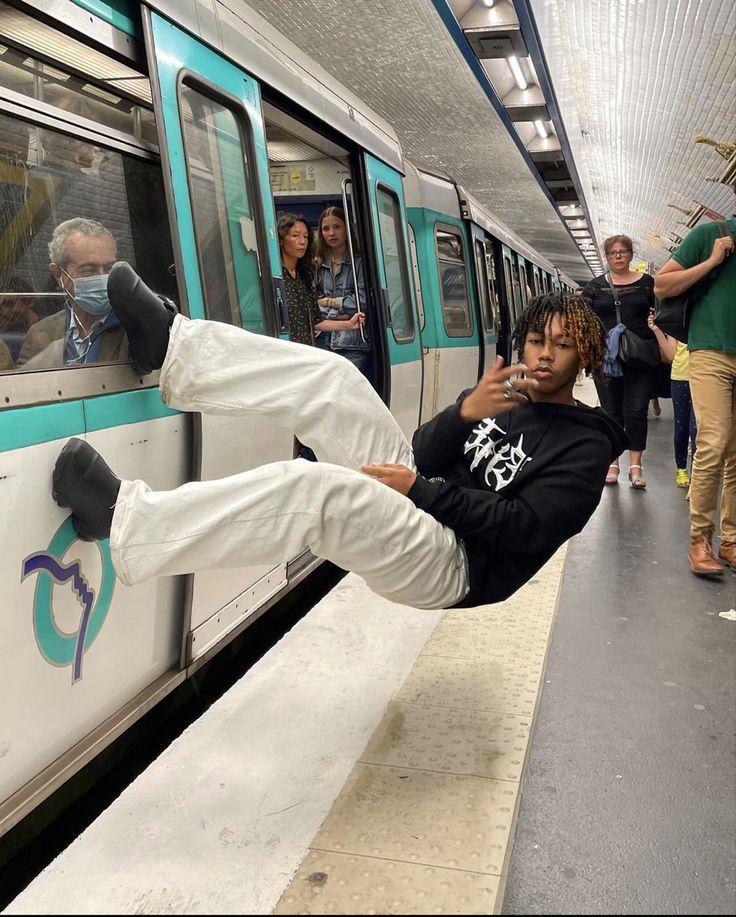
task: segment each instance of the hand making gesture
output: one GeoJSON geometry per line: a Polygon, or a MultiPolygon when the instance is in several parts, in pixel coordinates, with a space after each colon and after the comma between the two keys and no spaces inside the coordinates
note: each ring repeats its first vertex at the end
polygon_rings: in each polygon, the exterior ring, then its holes
{"type": "Polygon", "coordinates": [[[506,411],[516,409],[529,401],[528,396],[520,390],[539,386],[535,379],[518,379],[519,375],[526,372],[527,366],[521,363],[505,367],[503,358],[499,356],[495,361],[493,367],[483,375],[474,389],[462,402],[460,408],[460,415],[463,420],[471,422],[494,417],[506,411]]]}

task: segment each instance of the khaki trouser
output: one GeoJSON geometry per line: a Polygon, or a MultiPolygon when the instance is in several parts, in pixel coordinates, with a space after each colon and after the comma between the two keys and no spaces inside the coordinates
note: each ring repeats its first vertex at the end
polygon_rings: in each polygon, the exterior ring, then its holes
{"type": "Polygon", "coordinates": [[[468,592],[467,560],[455,534],[400,494],[357,470],[363,463],[401,463],[413,468],[412,449],[386,406],[352,362],[325,350],[254,334],[219,322],[191,321],[177,315],[171,330],[169,345],[160,378],[161,400],[177,409],[227,415],[259,414],[287,426],[321,458],[317,463],[299,460],[271,463],[231,477],[187,484],[168,492],[153,492],[141,481],[122,481],[113,519],[109,545],[117,576],[128,585],[153,577],[215,568],[286,562],[308,545],[315,554],[361,576],[372,590],[393,601],[421,608],[449,608],[468,592]]]}
{"type": "Polygon", "coordinates": [[[697,350],[690,353],[690,385],[697,426],[697,449],[692,470],[690,490],[690,516],[691,536],[705,535],[710,538],[716,527],[716,516],[719,491],[723,480],[720,531],[722,541],[736,542],[736,354],[710,350],[697,350]]]}

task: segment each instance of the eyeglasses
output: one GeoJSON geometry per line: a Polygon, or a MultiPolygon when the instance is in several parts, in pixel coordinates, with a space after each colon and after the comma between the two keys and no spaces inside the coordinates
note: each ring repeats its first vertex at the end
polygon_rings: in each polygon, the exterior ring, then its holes
{"type": "Polygon", "coordinates": [[[631,254],[631,250],[613,250],[606,253],[606,256],[609,257],[626,256],[625,255],[631,254]]]}

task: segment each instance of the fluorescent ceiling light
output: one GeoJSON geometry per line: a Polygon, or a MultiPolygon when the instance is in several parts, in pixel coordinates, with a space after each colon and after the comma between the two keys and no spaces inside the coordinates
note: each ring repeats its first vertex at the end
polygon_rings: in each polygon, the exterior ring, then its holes
{"type": "Polygon", "coordinates": [[[487,7],[487,8],[491,8],[493,6],[494,0],[482,0],[483,5],[487,7]]]}
{"type": "Polygon", "coordinates": [[[522,91],[528,89],[528,84],[523,73],[518,58],[514,55],[512,55],[507,58],[508,63],[518,87],[522,91]]]}
{"type": "Polygon", "coordinates": [[[548,137],[549,133],[543,121],[541,120],[535,120],[534,125],[540,138],[545,139],[548,137]]]}

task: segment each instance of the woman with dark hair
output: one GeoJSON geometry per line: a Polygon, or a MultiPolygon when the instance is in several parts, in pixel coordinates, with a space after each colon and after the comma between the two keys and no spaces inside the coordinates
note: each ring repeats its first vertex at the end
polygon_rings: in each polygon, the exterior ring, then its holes
{"type": "Polygon", "coordinates": [[[306,345],[315,345],[315,331],[330,332],[348,327],[352,329],[358,329],[364,320],[362,314],[355,314],[347,323],[324,318],[317,303],[317,297],[313,284],[313,262],[311,232],[304,217],[294,213],[285,213],[280,216],[277,223],[277,231],[281,256],[286,301],[289,320],[289,340],[306,345]]]}
{"type": "MultiPolygon", "coordinates": [[[[604,250],[609,267],[607,271],[586,284],[583,293],[608,332],[620,322],[631,332],[644,339],[653,339],[653,333],[648,326],[648,316],[654,305],[654,279],[649,275],[629,270],[633,254],[633,242],[627,235],[617,234],[605,240],[604,250]],[[620,319],[615,306],[614,288],[620,303],[620,319]]],[[[619,364],[622,375],[595,382],[601,405],[605,411],[623,427],[631,440],[629,475],[630,486],[637,490],[644,490],[646,486],[642,465],[642,456],[646,447],[648,406],[654,386],[657,370],[646,368],[632,368],[619,364]]],[[[619,466],[617,459],[609,468],[606,484],[618,484],[619,466]]]]}
{"type": "Polygon", "coordinates": [[[323,316],[328,319],[344,322],[330,335],[319,335],[318,345],[338,353],[350,360],[367,376],[369,363],[370,344],[359,329],[352,329],[346,324],[354,315],[364,312],[366,303],[365,283],[362,259],[353,252],[355,264],[352,264],[347,242],[347,227],[344,211],[338,207],[331,206],[325,209],[319,217],[316,263],[317,275],[318,303],[323,316]]]}

